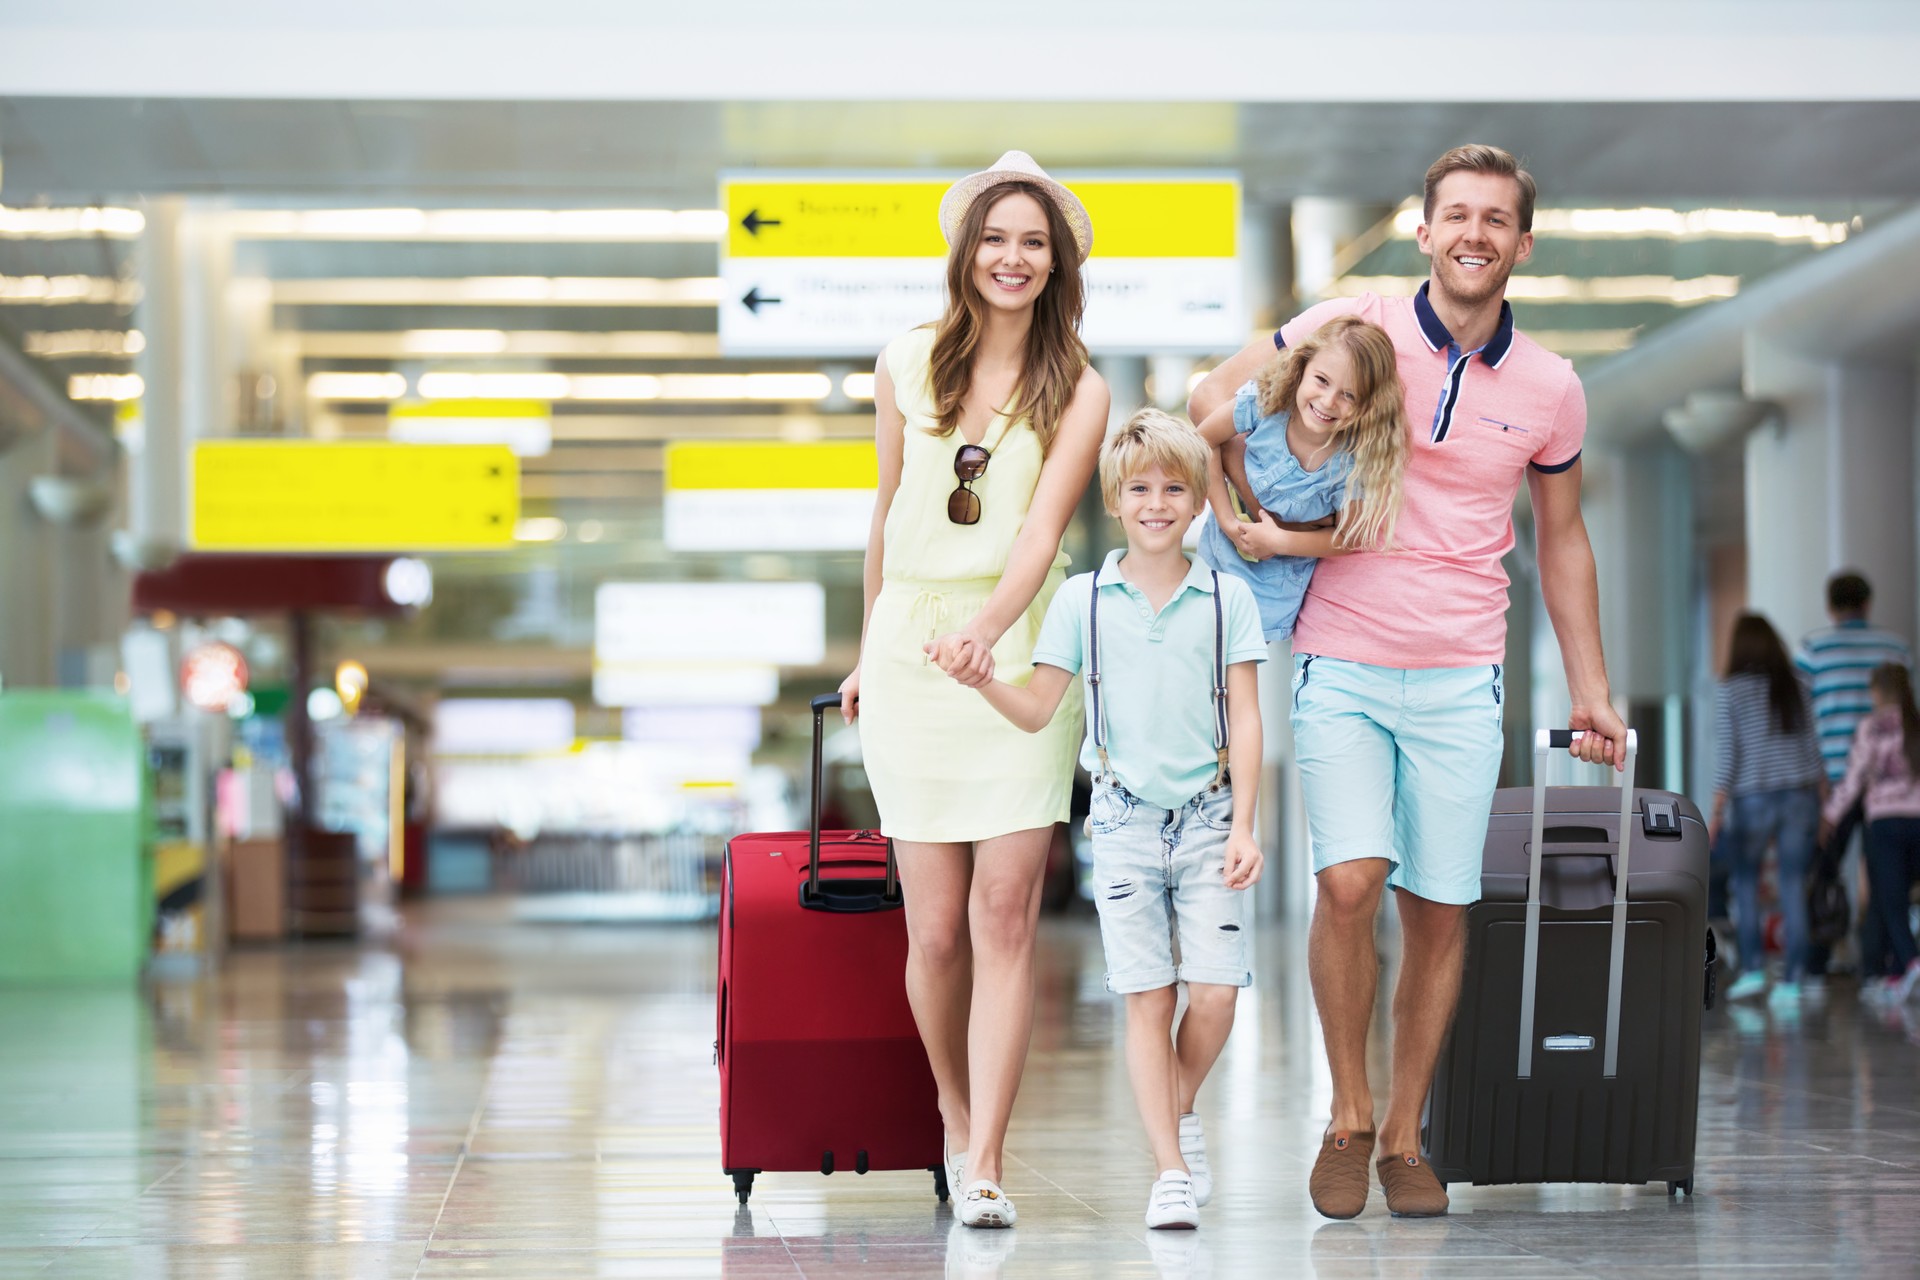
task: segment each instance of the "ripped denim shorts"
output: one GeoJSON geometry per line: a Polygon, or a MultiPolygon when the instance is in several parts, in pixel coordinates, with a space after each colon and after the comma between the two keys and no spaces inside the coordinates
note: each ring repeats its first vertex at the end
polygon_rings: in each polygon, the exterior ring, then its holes
{"type": "Polygon", "coordinates": [[[1096,782],[1090,813],[1094,890],[1106,960],[1108,990],[1123,994],[1153,990],[1179,982],[1250,986],[1248,894],[1225,886],[1224,865],[1232,812],[1231,787],[1202,791],[1176,809],[1164,809],[1140,800],[1118,784],[1096,782]]]}

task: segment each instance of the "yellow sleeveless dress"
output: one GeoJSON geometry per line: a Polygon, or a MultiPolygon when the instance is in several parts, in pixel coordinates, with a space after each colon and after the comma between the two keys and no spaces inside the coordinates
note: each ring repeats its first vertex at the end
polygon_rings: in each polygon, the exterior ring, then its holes
{"type": "MultiPolygon", "coordinates": [[[[963,441],[958,431],[938,437],[927,430],[937,423],[929,380],[932,328],[912,330],[886,347],[885,361],[905,423],[902,477],[883,528],[883,586],[875,601],[862,654],[859,726],[865,767],[886,836],[912,842],[971,842],[1067,820],[1072,772],[1083,729],[1079,681],[1073,682],[1050,726],[1028,735],[1002,718],[977,691],[959,685],[923,654],[925,642],[963,627],[983,607],[1006,568],[1008,553],[1027,513],[1044,461],[1040,441],[1026,420],[998,420],[983,439],[991,454],[986,474],[971,486],[980,499],[981,519],[968,527],[947,520],[947,498],[957,484],[952,462],[963,441]]],[[[1032,676],[1031,655],[1047,608],[1070,560],[1060,551],[1034,602],[994,646],[995,678],[1022,685],[1032,676]]]]}

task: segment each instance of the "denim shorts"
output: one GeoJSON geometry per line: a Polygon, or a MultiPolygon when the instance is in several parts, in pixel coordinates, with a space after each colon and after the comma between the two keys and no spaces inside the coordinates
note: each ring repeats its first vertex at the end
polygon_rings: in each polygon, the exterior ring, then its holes
{"type": "Polygon", "coordinates": [[[1337,863],[1379,857],[1393,864],[1388,884],[1438,903],[1466,905],[1478,900],[1491,801],[1502,756],[1503,679],[1499,665],[1425,669],[1390,668],[1314,655],[1294,655],[1292,724],[1316,874],[1337,863]]]}
{"type": "Polygon", "coordinates": [[[1231,787],[1204,790],[1174,810],[1164,809],[1141,800],[1116,783],[1096,782],[1090,813],[1094,889],[1108,971],[1107,989],[1121,995],[1156,990],[1180,981],[1245,987],[1252,983],[1248,957],[1248,894],[1225,885],[1224,867],[1233,806],[1231,787]]]}

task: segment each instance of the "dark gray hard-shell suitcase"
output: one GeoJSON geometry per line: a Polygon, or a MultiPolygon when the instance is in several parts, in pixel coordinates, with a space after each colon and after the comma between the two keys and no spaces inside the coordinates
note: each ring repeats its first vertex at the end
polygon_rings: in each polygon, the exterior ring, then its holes
{"type": "Polygon", "coordinates": [[[1713,947],[1705,912],[1709,855],[1705,823],[1692,803],[1677,794],[1632,787],[1636,739],[1630,732],[1622,788],[1544,786],[1547,755],[1572,740],[1567,730],[1536,734],[1534,786],[1496,791],[1485,845],[1481,900],[1468,910],[1466,957],[1458,1012],[1428,1099],[1424,1136],[1428,1161],[1441,1181],[1480,1184],[1583,1182],[1633,1184],[1666,1181],[1669,1192],[1692,1191],[1700,1069],[1701,1015],[1713,998],[1713,947]]]}

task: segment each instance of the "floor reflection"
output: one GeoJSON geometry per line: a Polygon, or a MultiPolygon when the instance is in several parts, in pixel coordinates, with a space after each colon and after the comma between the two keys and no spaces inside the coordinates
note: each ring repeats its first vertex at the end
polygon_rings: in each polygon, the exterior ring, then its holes
{"type": "Polygon", "coordinates": [[[1252,1275],[1495,1277],[1688,1275],[1727,1268],[1796,1275],[1913,1276],[1920,1240],[1920,1015],[1861,1006],[1845,982],[1796,1011],[1744,1005],[1707,1018],[1696,1198],[1669,1200],[1659,1187],[1458,1188],[1449,1219],[1393,1221],[1377,1197],[1359,1220],[1330,1224],[1311,1212],[1304,1183],[1329,1096],[1297,938],[1273,928],[1258,937],[1257,980],[1205,1099],[1218,1185],[1199,1232],[1151,1233],[1140,1218],[1152,1173],[1119,1056],[1120,1011],[1103,990],[1096,932],[1088,921],[1049,922],[1042,943],[1033,1061],[1016,1116],[1007,1181],[1023,1225],[1005,1233],[960,1229],[917,1173],[763,1174],[743,1208],[718,1168],[712,1029],[713,936],[708,928],[515,926],[503,903],[467,902],[414,911],[400,935],[378,946],[322,945],[238,953],[214,981],[154,983],[137,990],[0,990],[0,1276],[1043,1276],[1232,1277],[1252,1275]]]}

